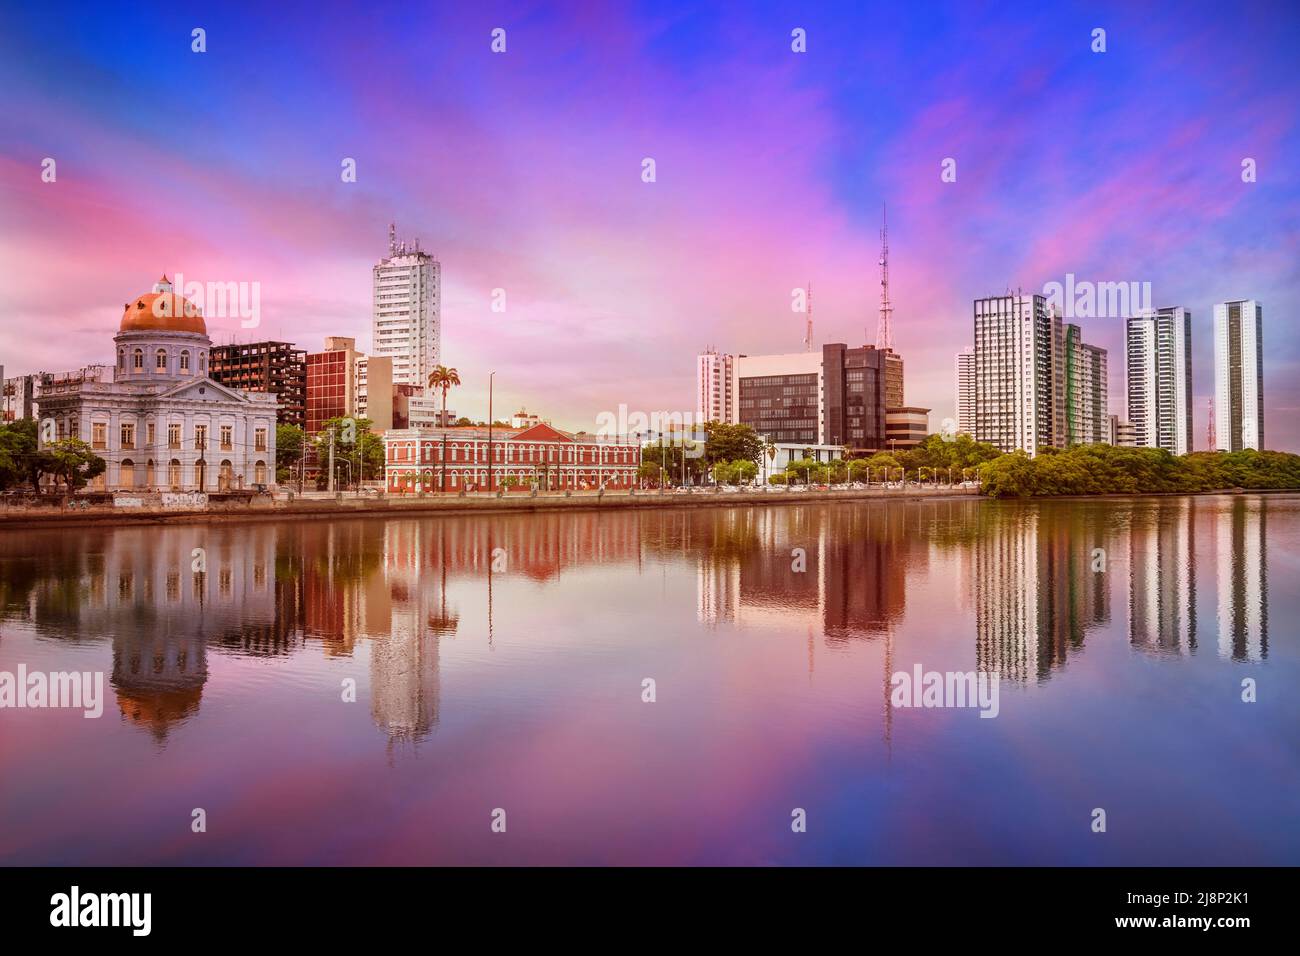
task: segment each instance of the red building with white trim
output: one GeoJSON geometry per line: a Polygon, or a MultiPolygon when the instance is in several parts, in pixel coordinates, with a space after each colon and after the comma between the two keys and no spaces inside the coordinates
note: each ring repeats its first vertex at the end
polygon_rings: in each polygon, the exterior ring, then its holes
{"type": "Polygon", "coordinates": [[[487,427],[389,430],[384,436],[386,459],[386,487],[390,494],[429,492],[492,491],[502,488],[526,491],[535,485],[541,490],[627,489],[635,486],[641,459],[640,445],[631,440],[569,434],[544,423],[523,429],[493,428],[490,436],[487,427]],[[489,483],[489,444],[491,448],[491,475],[489,483]]]}

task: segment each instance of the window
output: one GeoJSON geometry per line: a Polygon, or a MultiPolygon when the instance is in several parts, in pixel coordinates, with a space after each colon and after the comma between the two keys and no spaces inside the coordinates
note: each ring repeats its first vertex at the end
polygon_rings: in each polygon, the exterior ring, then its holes
{"type": "Polygon", "coordinates": [[[120,428],[120,447],[123,449],[134,449],[135,445],[135,423],[121,423],[120,428]]]}
{"type": "Polygon", "coordinates": [[[207,425],[200,425],[196,424],[194,427],[194,448],[198,450],[203,450],[206,448],[207,430],[207,425]]]}
{"type": "Polygon", "coordinates": [[[254,451],[267,451],[267,429],[263,427],[255,428],[255,436],[254,451]]]}
{"type": "Polygon", "coordinates": [[[179,367],[181,372],[188,372],[190,368],[189,354],[188,350],[183,350],[180,355],[180,362],[179,367]]]}
{"type": "Polygon", "coordinates": [[[221,450],[231,450],[233,446],[233,427],[229,425],[222,425],[220,428],[220,444],[221,450]]]}
{"type": "Polygon", "coordinates": [[[96,422],[92,424],[92,447],[95,449],[107,449],[107,423],[101,422],[96,422]]]}
{"type": "Polygon", "coordinates": [[[156,440],[155,429],[155,424],[152,422],[148,422],[146,426],[146,444],[149,446],[153,446],[156,440]]]}
{"type": "Polygon", "coordinates": [[[168,446],[172,449],[180,449],[182,440],[181,429],[182,427],[180,423],[173,422],[168,424],[168,446]]]}
{"type": "Polygon", "coordinates": [[[142,349],[138,348],[134,350],[133,357],[133,369],[137,371],[142,371],[144,366],[144,354],[142,349]]]}
{"type": "Polygon", "coordinates": [[[266,465],[264,461],[259,460],[255,463],[254,470],[254,480],[256,484],[266,484],[266,465]]]}
{"type": "Polygon", "coordinates": [[[158,349],[156,355],[156,370],[165,372],[167,368],[167,352],[163,349],[158,349]]]}
{"type": "Polygon", "coordinates": [[[168,470],[168,483],[172,490],[180,490],[181,482],[181,465],[180,461],[176,459],[172,459],[169,463],[168,470]]]}

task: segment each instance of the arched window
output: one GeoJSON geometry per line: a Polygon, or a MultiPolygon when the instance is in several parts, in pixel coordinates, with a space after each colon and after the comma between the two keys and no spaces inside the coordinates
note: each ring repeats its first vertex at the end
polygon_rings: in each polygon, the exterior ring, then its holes
{"type": "Polygon", "coordinates": [[[254,480],[256,484],[266,484],[266,465],[263,460],[259,460],[255,463],[254,470],[254,480]]]}
{"type": "Polygon", "coordinates": [[[138,348],[134,350],[133,357],[133,369],[137,371],[142,371],[144,367],[144,354],[142,349],[138,348]]]}
{"type": "Polygon", "coordinates": [[[173,459],[169,462],[168,471],[168,484],[173,491],[179,491],[181,486],[181,462],[177,459],[173,459]]]}
{"type": "Polygon", "coordinates": [[[180,354],[180,362],[179,367],[181,372],[188,372],[190,368],[190,355],[188,350],[183,350],[180,354]]]}
{"type": "Polygon", "coordinates": [[[200,373],[206,373],[206,364],[207,356],[206,352],[199,352],[199,369],[200,373]]]}
{"type": "Polygon", "coordinates": [[[232,489],[233,485],[233,467],[230,460],[226,459],[219,464],[218,485],[218,491],[228,491],[232,489]]]}
{"type": "Polygon", "coordinates": [[[153,459],[148,459],[146,466],[144,480],[144,486],[148,489],[152,489],[155,483],[155,463],[153,459]]]}
{"type": "Polygon", "coordinates": [[[132,489],[135,487],[135,469],[133,460],[129,459],[125,459],[120,463],[119,486],[123,488],[132,489]]]}
{"type": "Polygon", "coordinates": [[[120,370],[125,371],[126,365],[126,354],[124,349],[119,349],[118,360],[118,366],[120,370]]]}
{"type": "Polygon", "coordinates": [[[167,354],[165,349],[159,348],[156,353],[156,370],[165,372],[167,368],[167,354]]]}

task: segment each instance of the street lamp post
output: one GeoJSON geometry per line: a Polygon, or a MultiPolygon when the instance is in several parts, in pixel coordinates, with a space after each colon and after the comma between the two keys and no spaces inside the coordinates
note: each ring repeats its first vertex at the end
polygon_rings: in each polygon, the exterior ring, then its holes
{"type": "Polygon", "coordinates": [[[495,371],[491,371],[489,377],[489,407],[488,440],[487,485],[490,493],[493,489],[493,390],[495,371]]]}

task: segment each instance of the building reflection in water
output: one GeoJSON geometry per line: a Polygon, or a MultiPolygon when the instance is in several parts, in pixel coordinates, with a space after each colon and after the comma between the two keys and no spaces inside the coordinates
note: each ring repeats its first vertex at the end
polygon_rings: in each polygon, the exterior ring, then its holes
{"type": "Polygon", "coordinates": [[[1043,680],[1082,648],[1087,631],[1110,621],[1109,592],[1105,576],[1093,571],[1094,549],[1106,540],[1108,516],[1103,510],[1083,509],[1048,511],[1040,507],[1005,503],[971,514],[977,532],[972,542],[971,579],[976,627],[976,657],[978,670],[1016,681],[1043,680]]]}
{"type": "Polygon", "coordinates": [[[1268,498],[1250,499],[1238,497],[1214,516],[1217,594],[1218,650],[1220,657],[1237,661],[1258,661],[1268,657],[1268,597],[1266,524],[1268,498]]]}
{"type": "Polygon", "coordinates": [[[703,534],[696,528],[697,619],[707,624],[788,624],[814,627],[832,645],[855,639],[881,636],[905,613],[907,573],[926,569],[930,549],[924,530],[917,525],[919,514],[875,503],[857,506],[735,509],[705,513],[703,534]]]}
{"type": "Polygon", "coordinates": [[[1195,499],[1167,498],[1137,502],[1132,506],[1129,535],[1129,635],[1134,648],[1165,653],[1190,653],[1197,649],[1196,582],[1197,546],[1196,523],[1197,509],[1195,499]]]}
{"type": "Polygon", "coordinates": [[[392,742],[417,741],[435,731],[440,721],[443,640],[456,639],[464,618],[487,621],[486,641],[493,640],[493,601],[507,578],[525,578],[543,588],[572,570],[621,564],[634,576],[671,567],[694,575],[697,620],[711,626],[775,626],[807,641],[810,676],[817,642],[833,647],[883,637],[886,693],[895,632],[908,611],[907,585],[928,578],[932,558],[953,569],[954,608],[973,617],[976,667],[1016,681],[1042,681],[1080,652],[1088,633],[1110,621],[1111,587],[1127,590],[1128,644],[1141,652],[1194,654],[1209,615],[1198,621],[1197,600],[1215,599],[1218,655],[1238,662],[1268,656],[1267,497],[1113,500],[1090,502],[897,502],[448,518],[133,528],[68,534],[12,532],[0,537],[0,611],[5,619],[27,621],[44,636],[80,643],[108,642],[112,656],[111,682],[123,717],[164,741],[175,727],[199,714],[214,655],[263,658],[315,652],[324,661],[368,653],[372,721],[392,742]],[[1094,570],[1097,547],[1105,550],[1106,573],[1094,570]],[[195,571],[194,549],[202,549],[206,566],[195,571]],[[797,570],[794,549],[803,549],[803,570],[797,570]]]}

